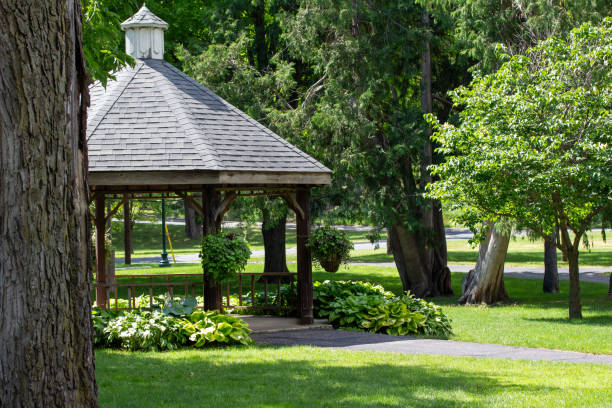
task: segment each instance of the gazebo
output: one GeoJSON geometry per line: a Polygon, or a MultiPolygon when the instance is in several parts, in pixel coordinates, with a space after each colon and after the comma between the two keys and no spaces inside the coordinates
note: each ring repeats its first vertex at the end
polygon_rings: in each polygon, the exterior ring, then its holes
{"type": "MultiPolygon", "coordinates": [[[[298,311],[302,324],[310,324],[313,318],[312,303],[312,275],[311,254],[306,245],[310,229],[310,188],[331,183],[331,171],[164,60],[164,32],[169,25],[153,14],[144,5],[137,13],[121,24],[126,33],[126,52],[137,60],[134,67],[127,67],[115,73],[116,81],[110,81],[105,89],[99,82],[90,87],[91,101],[87,126],[90,191],[95,204],[96,250],[96,298],[99,306],[106,307],[107,297],[104,238],[105,224],[128,199],[185,198],[202,217],[203,234],[209,234],[220,229],[221,222],[233,201],[240,195],[265,195],[282,197],[295,214],[297,226],[297,261],[298,311]],[[105,200],[121,200],[108,214],[105,209],[105,200]],[[201,203],[187,193],[202,193],[201,203]]],[[[204,275],[205,309],[216,309],[220,307],[221,288],[204,275]]]]}

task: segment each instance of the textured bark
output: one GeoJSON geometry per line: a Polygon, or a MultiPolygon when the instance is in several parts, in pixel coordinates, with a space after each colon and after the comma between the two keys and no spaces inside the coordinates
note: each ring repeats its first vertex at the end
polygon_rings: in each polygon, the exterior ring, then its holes
{"type": "Polygon", "coordinates": [[[612,300],[612,274],[610,274],[609,285],[609,289],[607,298],[608,300],[612,300]]]}
{"type": "Polygon", "coordinates": [[[286,224],[286,216],[278,220],[274,223],[271,219],[270,211],[265,208],[262,209],[263,219],[261,230],[263,238],[265,254],[264,273],[275,272],[288,272],[286,261],[286,238],[285,234],[286,224]]]}
{"type": "Polygon", "coordinates": [[[196,211],[192,207],[187,200],[184,200],[185,224],[185,236],[192,239],[199,238],[202,236],[202,229],[198,225],[196,218],[196,211]]]}
{"type": "Polygon", "coordinates": [[[485,240],[481,243],[476,267],[467,274],[462,283],[463,294],[459,300],[459,304],[472,304],[485,303],[490,304],[506,300],[508,299],[503,279],[504,265],[510,238],[510,232],[502,233],[492,225],[485,240]]]}
{"type": "Polygon", "coordinates": [[[95,407],[97,395],[92,344],[91,305],[91,270],[88,254],[88,200],[85,125],[88,99],[86,74],[81,46],[80,19],[80,2],[72,0],[23,0],[19,2],[0,0],[0,260],[0,407],[95,407]]]}
{"type": "Polygon", "coordinates": [[[559,284],[557,260],[556,245],[555,246],[556,234],[552,233],[549,237],[549,239],[545,240],[544,263],[545,267],[543,283],[543,291],[546,293],[559,293],[559,284]]]}
{"type": "MultiPolygon", "coordinates": [[[[129,200],[125,202],[123,209],[124,221],[124,264],[131,264],[132,244],[132,234],[131,211],[131,205],[129,200]]],[[[126,196],[123,198],[127,198],[127,194],[126,196]]]]}
{"type": "MultiPolygon", "coordinates": [[[[401,278],[404,290],[409,290],[417,297],[452,295],[450,272],[447,266],[447,259],[446,240],[440,204],[430,200],[422,207],[413,209],[413,216],[420,218],[421,222],[421,228],[409,232],[403,225],[397,224],[388,230],[388,242],[401,278]]],[[[421,58],[421,107],[424,112],[432,113],[431,70],[431,53],[429,41],[425,38],[422,45],[421,58]]],[[[423,143],[420,161],[420,178],[419,183],[422,190],[432,180],[428,167],[433,163],[432,146],[429,131],[423,143]]],[[[429,15],[426,11],[422,13],[422,23],[425,30],[430,29],[429,15]]],[[[411,190],[409,194],[416,194],[416,181],[411,180],[404,184],[411,190]]],[[[407,165],[406,174],[412,174],[412,169],[407,165]]]]}

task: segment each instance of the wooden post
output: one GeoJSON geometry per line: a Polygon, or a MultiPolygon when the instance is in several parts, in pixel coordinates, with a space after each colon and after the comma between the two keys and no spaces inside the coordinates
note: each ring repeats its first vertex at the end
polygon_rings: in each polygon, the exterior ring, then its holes
{"type": "Polygon", "coordinates": [[[96,289],[96,302],[99,307],[106,310],[107,304],[107,290],[105,286],[106,284],[106,269],[105,231],[106,227],[105,216],[105,198],[103,192],[96,195],[95,216],[96,248],[96,282],[98,285],[96,289]]]}
{"type": "MultiPolygon", "coordinates": [[[[202,228],[203,236],[217,232],[216,229],[217,225],[215,214],[216,209],[218,205],[218,194],[209,186],[204,186],[202,192],[202,208],[203,212],[202,217],[202,228]]],[[[206,275],[204,270],[204,310],[217,310],[222,311],[222,300],[221,285],[217,285],[212,278],[206,275]]]]}
{"type": "Polygon", "coordinates": [[[311,251],[306,245],[309,239],[310,233],[310,187],[306,187],[297,189],[296,199],[297,203],[302,210],[303,215],[296,211],[297,231],[297,261],[298,283],[298,295],[299,309],[301,324],[307,325],[313,323],[313,295],[312,272],[312,264],[311,251]]]}
{"type": "Polygon", "coordinates": [[[131,261],[132,241],[130,212],[131,208],[129,199],[126,193],[123,198],[126,199],[123,209],[124,217],[124,263],[130,265],[131,261]]]}

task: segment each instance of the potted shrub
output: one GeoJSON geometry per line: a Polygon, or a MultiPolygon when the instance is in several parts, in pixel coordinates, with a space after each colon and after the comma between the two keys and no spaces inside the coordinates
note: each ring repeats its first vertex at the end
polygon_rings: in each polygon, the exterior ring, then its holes
{"type": "Polygon", "coordinates": [[[325,226],[312,232],[308,245],[311,250],[313,258],[328,272],[336,272],[342,262],[348,261],[350,252],[353,248],[353,244],[348,238],[345,232],[329,226],[325,226]]]}
{"type": "Polygon", "coordinates": [[[246,242],[240,237],[234,234],[211,234],[203,237],[200,255],[202,266],[206,274],[212,277],[216,283],[223,283],[229,280],[245,269],[246,265],[251,253],[246,242]]]}

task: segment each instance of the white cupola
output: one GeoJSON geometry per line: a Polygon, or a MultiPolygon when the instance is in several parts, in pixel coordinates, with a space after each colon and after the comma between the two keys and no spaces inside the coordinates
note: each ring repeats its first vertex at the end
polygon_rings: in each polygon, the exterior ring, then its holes
{"type": "Polygon", "coordinates": [[[139,11],[121,24],[122,29],[126,32],[125,38],[126,42],[126,53],[134,58],[141,59],[163,59],[164,51],[164,32],[168,27],[167,23],[155,15],[143,4],[139,11]]]}

